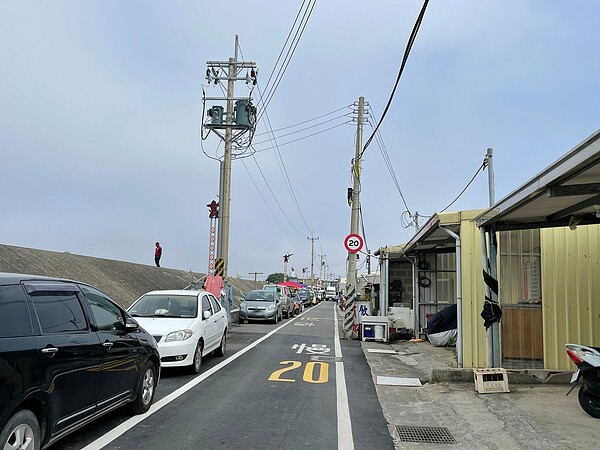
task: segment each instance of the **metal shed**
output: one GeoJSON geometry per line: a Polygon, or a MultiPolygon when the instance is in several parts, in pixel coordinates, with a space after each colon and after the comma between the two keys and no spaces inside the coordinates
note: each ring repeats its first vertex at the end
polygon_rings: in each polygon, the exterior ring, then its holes
{"type": "MultiPolygon", "coordinates": [[[[539,230],[541,293],[540,291],[543,365],[547,369],[570,369],[570,364],[564,350],[564,344],[571,341],[591,345],[600,345],[600,226],[600,129],[554,163],[478,216],[477,220],[491,244],[490,254],[497,252],[493,237],[516,230],[539,230]]],[[[502,285],[503,281],[496,270],[492,274],[502,285]]]]}

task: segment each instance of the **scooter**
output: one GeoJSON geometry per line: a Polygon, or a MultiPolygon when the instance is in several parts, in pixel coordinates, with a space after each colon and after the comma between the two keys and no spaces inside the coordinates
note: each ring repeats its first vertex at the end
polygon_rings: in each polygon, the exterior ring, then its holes
{"type": "Polygon", "coordinates": [[[566,344],[567,353],[571,360],[576,364],[578,369],[571,378],[571,388],[566,395],[568,395],[577,385],[581,377],[583,381],[578,393],[578,399],[582,408],[586,413],[595,418],[600,418],[600,347],[591,347],[574,344],[566,344]]]}

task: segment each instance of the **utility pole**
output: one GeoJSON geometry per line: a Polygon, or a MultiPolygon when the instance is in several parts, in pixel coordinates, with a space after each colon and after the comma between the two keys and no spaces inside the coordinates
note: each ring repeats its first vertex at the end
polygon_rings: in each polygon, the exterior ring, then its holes
{"type": "Polygon", "coordinates": [[[307,237],[307,239],[311,240],[311,265],[310,269],[311,269],[310,273],[311,285],[312,287],[314,284],[314,241],[319,239],[319,237],[315,237],[314,234],[310,237],[307,237]]]}
{"type": "MultiPolygon", "coordinates": [[[[364,97],[360,97],[358,103],[358,109],[355,157],[352,166],[353,181],[351,222],[350,231],[351,234],[358,234],[359,228],[360,204],[360,182],[362,143],[362,138],[364,115],[364,97]]],[[[356,319],[354,312],[357,293],[356,291],[357,267],[357,253],[348,252],[348,262],[346,292],[346,297],[344,324],[344,329],[346,336],[356,338],[358,334],[356,319]]]]}
{"type": "Polygon", "coordinates": [[[257,279],[257,275],[260,274],[264,274],[261,272],[251,272],[248,274],[252,275],[253,273],[254,277],[254,289],[257,289],[257,284],[256,286],[257,279]]]}
{"type": "MultiPolygon", "coordinates": [[[[487,330],[488,340],[488,356],[490,367],[501,367],[500,354],[500,343],[499,322],[495,321],[487,330]]],[[[493,229],[488,232],[489,260],[489,265],[490,275],[497,280],[498,279],[497,262],[497,243],[495,231],[493,229]]],[[[492,207],[495,202],[495,190],[493,162],[493,149],[488,147],[484,161],[488,169],[488,184],[489,206],[492,207]]],[[[490,288],[489,293],[490,298],[493,303],[498,303],[498,299],[495,293],[490,288]]]]}
{"type": "Polygon", "coordinates": [[[324,260],[326,257],[326,255],[322,255],[320,254],[316,256],[319,256],[320,260],[319,269],[320,267],[319,275],[319,279],[322,280],[324,279],[324,272],[323,274],[324,268],[324,260]]]}
{"type": "Polygon", "coordinates": [[[248,96],[237,100],[234,96],[234,81],[243,81],[256,84],[256,63],[250,62],[238,61],[237,55],[238,47],[238,36],[235,35],[235,57],[230,57],[228,61],[207,61],[206,79],[216,85],[223,80],[227,80],[227,98],[217,97],[205,97],[204,100],[215,100],[226,101],[225,123],[223,123],[223,106],[214,106],[208,110],[208,121],[203,126],[218,135],[225,143],[224,148],[224,154],[220,164],[219,207],[220,216],[218,224],[217,247],[217,259],[221,260],[223,265],[222,276],[226,279],[228,270],[229,231],[230,223],[231,181],[232,152],[234,140],[239,138],[244,133],[253,129],[255,125],[255,110],[248,96]],[[252,76],[237,77],[243,68],[252,69],[252,76]],[[234,138],[234,129],[239,131],[234,138]]]}

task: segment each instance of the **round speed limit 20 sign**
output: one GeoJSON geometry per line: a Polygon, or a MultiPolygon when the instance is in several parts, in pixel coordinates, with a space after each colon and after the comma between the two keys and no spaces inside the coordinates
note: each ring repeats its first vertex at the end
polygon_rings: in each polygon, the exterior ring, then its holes
{"type": "Polygon", "coordinates": [[[364,244],[364,240],[360,235],[356,234],[349,234],[344,241],[344,245],[347,251],[352,253],[356,253],[360,251],[364,244]]]}

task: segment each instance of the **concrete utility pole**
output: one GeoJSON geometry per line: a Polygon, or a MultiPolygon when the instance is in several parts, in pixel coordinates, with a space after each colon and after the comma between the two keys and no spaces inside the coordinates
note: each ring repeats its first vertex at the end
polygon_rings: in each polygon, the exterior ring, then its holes
{"type": "Polygon", "coordinates": [[[248,274],[252,275],[253,273],[254,277],[254,289],[257,289],[257,284],[256,286],[257,279],[257,275],[260,274],[264,274],[261,272],[251,272],[248,274]]]}
{"type": "Polygon", "coordinates": [[[319,279],[322,280],[324,279],[324,264],[325,266],[324,260],[326,257],[326,255],[323,255],[319,254],[320,262],[319,267],[319,279]]]}
{"type": "MultiPolygon", "coordinates": [[[[358,103],[358,112],[356,142],[355,156],[352,167],[353,179],[352,204],[350,234],[358,234],[359,228],[360,204],[360,182],[362,143],[362,138],[364,115],[364,97],[360,97],[358,103]]],[[[358,337],[356,319],[354,313],[355,301],[357,294],[356,290],[357,268],[357,253],[348,252],[348,265],[346,291],[346,297],[344,324],[345,335],[354,338],[358,337]]]]}
{"type": "Polygon", "coordinates": [[[314,241],[319,239],[319,237],[315,237],[314,234],[310,237],[307,237],[307,239],[311,240],[311,269],[310,273],[311,285],[312,287],[314,284],[314,241]]]}
{"type": "Polygon", "coordinates": [[[203,100],[226,100],[226,108],[225,121],[223,125],[223,107],[215,106],[208,111],[208,116],[212,118],[210,123],[205,123],[204,127],[214,132],[225,142],[223,158],[220,163],[219,208],[220,215],[218,224],[217,239],[217,259],[222,260],[223,264],[222,276],[227,278],[228,266],[228,256],[231,194],[231,173],[233,140],[256,125],[250,117],[253,111],[249,97],[237,99],[234,96],[234,81],[256,82],[256,64],[252,62],[237,61],[238,38],[236,34],[235,39],[235,57],[231,57],[228,61],[207,61],[207,79],[216,85],[222,80],[227,80],[227,95],[225,99],[221,97],[210,97],[203,100]],[[238,77],[239,72],[244,68],[252,70],[253,76],[238,77]],[[244,108],[237,108],[238,101],[246,102],[244,108]],[[234,138],[233,129],[239,130],[239,134],[234,138]],[[224,135],[218,131],[224,129],[224,135]]]}

